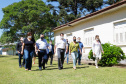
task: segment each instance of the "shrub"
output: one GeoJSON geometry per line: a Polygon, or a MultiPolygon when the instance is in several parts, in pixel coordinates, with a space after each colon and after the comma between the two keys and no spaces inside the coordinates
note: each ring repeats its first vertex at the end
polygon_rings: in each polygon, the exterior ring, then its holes
{"type": "MultiPolygon", "coordinates": [[[[121,48],[116,46],[109,43],[104,43],[106,44],[102,44],[102,47],[104,51],[104,55],[102,52],[102,57],[100,61],[99,60],[99,65],[104,66],[111,66],[119,63],[119,61],[124,60],[126,58],[125,55],[125,54],[121,48]]],[[[90,50],[88,58],[91,59],[95,60],[95,57],[94,59],[92,50],[90,50]]]]}

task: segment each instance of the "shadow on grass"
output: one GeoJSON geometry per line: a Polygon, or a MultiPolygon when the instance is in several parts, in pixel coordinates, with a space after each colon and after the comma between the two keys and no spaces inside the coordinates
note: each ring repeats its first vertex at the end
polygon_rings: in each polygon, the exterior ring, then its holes
{"type": "MultiPolygon", "coordinates": [[[[56,68],[48,68],[44,70],[51,70],[58,69],[58,67],[56,68]]],[[[85,68],[89,68],[89,66],[86,66],[82,67],[77,67],[77,69],[85,68]]],[[[74,67],[66,67],[61,70],[68,69],[72,69],[74,67]]]]}
{"type": "Polygon", "coordinates": [[[0,58],[5,57],[11,57],[9,56],[4,56],[0,55],[0,58]]]}
{"type": "MultiPolygon", "coordinates": [[[[18,58],[11,58],[14,59],[20,59],[18,58]]],[[[21,60],[23,60],[22,58],[21,60]]]]}
{"type": "Polygon", "coordinates": [[[52,65],[50,66],[46,66],[47,68],[50,67],[57,67],[52,65]]]}
{"type": "Polygon", "coordinates": [[[58,67],[56,68],[47,68],[44,70],[53,70],[58,69],[58,67]]]}
{"type": "Polygon", "coordinates": [[[52,65],[56,65],[58,64],[54,64],[52,65]]]}
{"type": "MultiPolygon", "coordinates": [[[[56,70],[57,69],[58,71],[58,66],[47,66],[45,67],[46,69],[44,70],[56,70]]],[[[80,66],[82,67],[77,67],[77,69],[85,68],[89,68],[89,66],[80,66]]],[[[74,67],[65,67],[61,70],[69,69],[72,69],[74,67]]],[[[38,69],[34,70],[31,71],[42,71],[38,69]]],[[[37,66],[32,66],[35,67],[39,67],[37,66]]],[[[43,70],[43,69],[42,68],[42,70],[43,70]]]]}
{"type": "Polygon", "coordinates": [[[74,63],[70,63],[68,64],[72,64],[74,63]]]}
{"type": "Polygon", "coordinates": [[[34,71],[43,71],[38,69],[37,69],[35,70],[31,70],[34,71]]]}
{"type": "Polygon", "coordinates": [[[89,68],[89,66],[86,66],[82,67],[77,67],[77,69],[85,68],[89,68]]]}
{"type": "MultiPolygon", "coordinates": [[[[57,68],[47,68],[46,66],[46,69],[44,69],[45,70],[58,70],[58,66],[57,68]]],[[[85,68],[89,68],[89,66],[86,66],[82,67],[77,67],[77,69],[85,68]]],[[[66,67],[61,70],[69,69],[72,69],[74,67],[66,67]]],[[[44,70],[43,69],[41,70],[37,69],[35,70],[31,70],[34,71],[42,71],[44,70]]],[[[52,67],[51,65],[50,67],[52,67]]],[[[55,66],[54,65],[54,67],[55,67],[55,66]]]]}

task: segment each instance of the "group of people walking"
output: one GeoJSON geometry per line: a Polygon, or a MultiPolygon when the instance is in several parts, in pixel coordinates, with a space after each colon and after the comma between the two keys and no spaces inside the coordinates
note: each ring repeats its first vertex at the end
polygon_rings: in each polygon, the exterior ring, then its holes
{"type": "MultiPolygon", "coordinates": [[[[50,41],[49,45],[46,40],[45,38],[44,40],[44,34],[40,34],[40,39],[38,39],[35,43],[34,37],[33,39],[32,34],[33,33],[29,32],[28,31],[27,36],[23,41],[23,37],[21,37],[20,41],[17,45],[17,50],[19,57],[19,66],[21,69],[22,65],[26,68],[24,69],[27,70],[31,71],[32,64],[32,60],[33,56],[35,57],[37,54],[39,59],[38,61],[39,63],[39,69],[42,70],[42,68],[45,69],[45,65],[47,62],[50,56],[51,59],[50,64],[51,66],[52,64],[53,57],[54,51],[54,47],[52,43],[52,41],[50,41]],[[23,57],[24,62],[23,62],[21,66],[21,59],[22,55],[23,57]]],[[[35,64],[35,60],[33,60],[34,61],[33,64],[35,64]]]]}
{"type": "MultiPolygon", "coordinates": [[[[68,40],[69,39],[64,39],[64,33],[61,33],[60,35],[60,39],[57,40],[54,47],[51,40],[48,45],[48,43],[47,42],[45,38],[44,40],[44,34],[40,34],[40,40],[39,38],[36,42],[34,39],[31,32],[28,32],[27,35],[27,39],[26,37],[23,41],[23,37],[21,37],[20,41],[17,45],[17,49],[19,57],[19,65],[20,69],[23,64],[23,67],[24,65],[26,72],[27,70],[31,71],[32,63],[32,58],[37,55],[38,57],[39,66],[39,70],[45,69],[45,64],[47,64],[49,57],[50,59],[50,65],[52,65],[53,57],[53,56],[57,51],[58,61],[58,68],[59,70],[63,69],[63,66],[65,58],[67,58],[67,65],[69,61],[69,55],[71,55],[73,59],[73,69],[76,69],[76,64],[78,60],[78,65],[81,65],[81,61],[82,53],[85,53],[85,51],[83,43],[81,42],[81,38],[79,37],[76,39],[75,35],[73,38],[73,43],[72,41],[69,45],[68,40]],[[23,62],[22,65],[21,66],[21,57],[23,57],[23,62]]],[[[93,56],[97,57],[96,58],[95,62],[96,66],[97,69],[98,67],[98,62],[101,58],[101,50],[104,53],[102,48],[100,40],[98,35],[96,35],[95,40],[93,43],[92,50],[93,48],[93,56]]],[[[34,61],[33,64],[35,64],[35,58],[33,61],[34,61]]]]}

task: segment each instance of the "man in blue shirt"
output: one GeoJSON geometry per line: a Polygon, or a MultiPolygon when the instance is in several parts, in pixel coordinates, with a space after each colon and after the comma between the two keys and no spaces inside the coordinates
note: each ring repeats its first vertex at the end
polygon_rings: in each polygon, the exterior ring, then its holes
{"type": "MultiPolygon", "coordinates": [[[[82,53],[82,48],[84,53],[85,53],[85,51],[82,41],[81,43],[81,39],[82,38],[78,37],[78,42],[82,53]]],[[[78,65],[81,65],[81,59],[82,55],[78,49],[78,56],[77,61],[78,59],[78,65]]]]}

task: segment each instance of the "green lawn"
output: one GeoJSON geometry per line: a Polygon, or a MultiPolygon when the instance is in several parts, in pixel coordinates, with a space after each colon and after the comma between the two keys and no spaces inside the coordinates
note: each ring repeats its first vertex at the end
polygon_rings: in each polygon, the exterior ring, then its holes
{"type": "Polygon", "coordinates": [[[65,61],[63,70],[58,70],[57,66],[57,61],[53,62],[53,64],[52,66],[48,65],[46,65],[46,70],[39,71],[38,68],[38,59],[36,59],[36,64],[32,66],[32,71],[25,71],[25,69],[23,68],[19,68],[18,65],[18,56],[0,56],[0,84],[126,84],[126,70],[125,68],[107,67],[101,67],[98,69],[95,68],[95,66],[91,66],[83,64],[84,65],[78,66],[77,65],[77,70],[72,69],[72,64],[71,62],[68,66],[65,61]]]}

